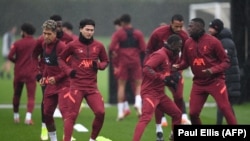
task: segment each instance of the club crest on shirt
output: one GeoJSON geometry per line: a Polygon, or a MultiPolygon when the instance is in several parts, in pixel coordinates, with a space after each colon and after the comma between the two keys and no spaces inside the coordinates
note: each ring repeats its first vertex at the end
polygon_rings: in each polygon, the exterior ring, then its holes
{"type": "Polygon", "coordinates": [[[96,50],[96,46],[93,47],[93,51],[95,54],[96,50]]]}
{"type": "Polygon", "coordinates": [[[206,52],[207,51],[207,47],[206,44],[203,48],[203,51],[206,52]]]}
{"type": "Polygon", "coordinates": [[[77,52],[79,53],[83,53],[83,50],[82,49],[78,49],[77,52]]]}

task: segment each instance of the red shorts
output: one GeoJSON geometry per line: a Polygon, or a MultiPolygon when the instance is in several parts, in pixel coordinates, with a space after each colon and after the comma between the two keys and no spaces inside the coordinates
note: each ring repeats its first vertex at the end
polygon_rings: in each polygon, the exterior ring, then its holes
{"type": "Polygon", "coordinates": [[[140,61],[136,62],[122,62],[120,61],[118,65],[118,68],[117,75],[116,75],[118,79],[127,80],[129,79],[136,80],[142,79],[142,69],[140,61]]]}

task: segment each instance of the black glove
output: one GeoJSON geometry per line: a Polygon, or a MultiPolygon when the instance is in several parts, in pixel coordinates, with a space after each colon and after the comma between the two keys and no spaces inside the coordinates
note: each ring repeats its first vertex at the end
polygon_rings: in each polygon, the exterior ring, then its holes
{"type": "Polygon", "coordinates": [[[72,70],[69,75],[71,79],[72,78],[75,78],[76,74],[76,70],[72,70]]]}
{"type": "Polygon", "coordinates": [[[165,86],[166,86],[173,88],[176,92],[177,86],[178,83],[177,83],[173,80],[173,76],[171,74],[170,76],[166,76],[164,80],[165,86]]]}
{"type": "Polygon", "coordinates": [[[98,69],[98,66],[97,61],[92,61],[92,65],[94,69],[98,69]]]}
{"type": "Polygon", "coordinates": [[[180,72],[176,71],[178,72],[174,72],[171,76],[174,82],[176,82],[178,84],[180,79],[183,77],[181,76],[180,72]]]}
{"type": "Polygon", "coordinates": [[[42,77],[42,74],[37,74],[36,77],[36,81],[39,82],[42,77]]]}

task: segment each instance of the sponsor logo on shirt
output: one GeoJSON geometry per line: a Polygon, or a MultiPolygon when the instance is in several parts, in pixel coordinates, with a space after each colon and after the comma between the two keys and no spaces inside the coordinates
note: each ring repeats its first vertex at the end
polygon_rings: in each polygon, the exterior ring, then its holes
{"type": "Polygon", "coordinates": [[[79,65],[78,66],[78,67],[89,68],[93,66],[92,62],[94,62],[90,59],[83,59],[79,65]]]}
{"type": "Polygon", "coordinates": [[[201,66],[201,65],[205,66],[205,63],[203,58],[195,58],[193,62],[193,66],[201,66]]]}

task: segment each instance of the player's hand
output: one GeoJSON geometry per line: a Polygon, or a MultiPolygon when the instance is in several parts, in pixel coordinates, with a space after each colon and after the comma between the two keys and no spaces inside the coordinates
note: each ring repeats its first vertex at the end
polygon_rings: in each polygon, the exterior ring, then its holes
{"type": "Polygon", "coordinates": [[[96,61],[92,61],[92,65],[94,69],[98,69],[98,62],[96,61]]]}
{"type": "Polygon", "coordinates": [[[71,79],[72,78],[75,78],[76,76],[76,70],[72,70],[69,75],[71,79]]]}
{"type": "Polygon", "coordinates": [[[164,80],[165,86],[166,86],[173,88],[176,92],[177,87],[177,83],[174,81],[172,76],[170,75],[171,76],[166,76],[164,80]]]}
{"type": "Polygon", "coordinates": [[[180,66],[178,65],[180,64],[173,64],[172,67],[172,71],[177,71],[180,66]]]}
{"type": "Polygon", "coordinates": [[[48,78],[47,79],[48,83],[52,85],[54,85],[56,82],[55,77],[50,77],[48,78]]]}
{"type": "Polygon", "coordinates": [[[114,50],[111,54],[112,59],[116,58],[118,56],[116,52],[114,50]]]}
{"type": "Polygon", "coordinates": [[[41,86],[45,86],[46,84],[46,77],[42,77],[39,81],[39,83],[41,86]]]}
{"type": "Polygon", "coordinates": [[[41,75],[40,73],[36,75],[36,81],[39,82],[42,77],[42,73],[41,75]]]}
{"type": "Polygon", "coordinates": [[[212,74],[212,70],[210,69],[205,69],[201,71],[207,75],[211,75],[212,74]]]}

